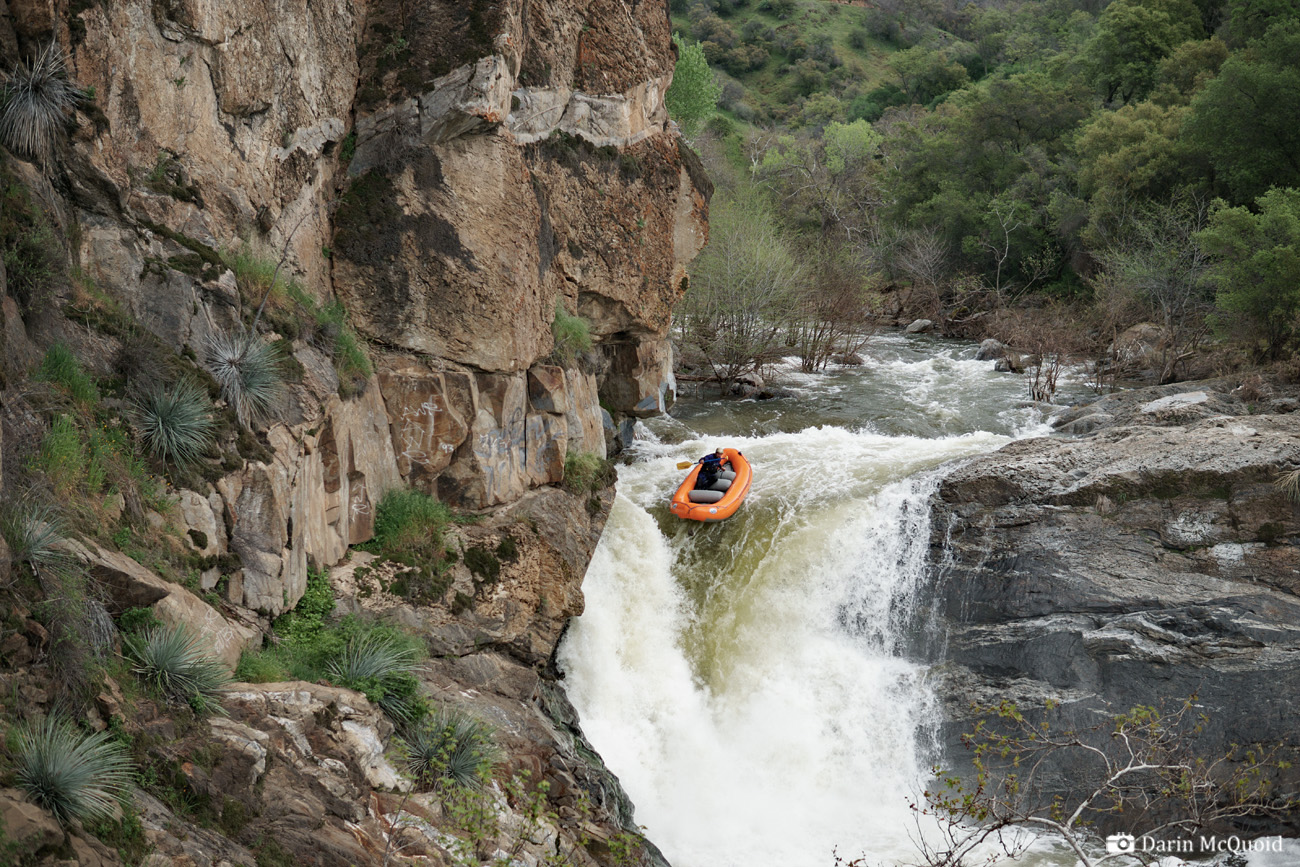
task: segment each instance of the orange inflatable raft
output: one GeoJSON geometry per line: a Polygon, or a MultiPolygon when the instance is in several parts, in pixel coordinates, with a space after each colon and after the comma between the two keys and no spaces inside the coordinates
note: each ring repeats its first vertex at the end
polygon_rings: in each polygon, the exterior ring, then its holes
{"type": "Polygon", "coordinates": [[[702,465],[697,462],[675,493],[671,502],[671,512],[680,518],[705,522],[715,522],[722,521],[732,516],[748,494],[752,479],[752,470],[747,460],[739,451],[727,448],[724,453],[724,473],[711,489],[695,490],[695,484],[702,465]]]}

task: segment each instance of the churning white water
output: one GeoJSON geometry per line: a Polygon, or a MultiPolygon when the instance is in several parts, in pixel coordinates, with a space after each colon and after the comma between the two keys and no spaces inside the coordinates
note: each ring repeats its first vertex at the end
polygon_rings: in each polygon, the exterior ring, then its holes
{"type": "Polygon", "coordinates": [[[582,716],[585,731],[637,804],[637,820],[677,867],[719,867],[723,865],[828,865],[835,846],[848,855],[864,851],[887,860],[908,853],[909,807],[928,752],[921,740],[934,716],[922,669],[896,655],[910,597],[921,575],[930,536],[926,510],[930,480],[909,475],[945,460],[993,448],[1005,439],[986,433],[932,441],[823,428],[753,440],[729,440],[753,461],[758,479],[742,514],[723,525],[663,528],[653,514],[681,477],[674,462],[712,447],[714,441],[694,441],[620,471],[620,494],[584,585],[587,612],[572,626],[560,656],[570,697],[582,716]]]}
{"type": "MultiPolygon", "coordinates": [[[[586,613],[573,623],[559,652],[566,690],[581,716],[583,729],[636,804],[636,820],[676,867],[832,867],[834,849],[847,860],[864,854],[871,865],[918,861],[914,835],[927,831],[910,809],[936,756],[931,739],[937,712],[923,666],[906,660],[901,648],[915,626],[910,616],[929,545],[928,501],[941,463],[994,449],[1014,436],[1045,431],[1035,410],[1024,406],[1025,383],[973,359],[973,347],[890,334],[875,341],[865,366],[812,376],[788,372],[785,383],[797,397],[765,402],[686,399],[670,418],[652,421],[619,474],[619,496],[585,579],[586,613]],[[724,524],[698,525],[671,517],[666,502],[684,474],[675,465],[721,445],[740,448],[756,468],[752,492],[738,513],[724,524]]],[[[1020,861],[1035,867],[1069,867],[1077,862],[1060,841],[1040,837],[1020,861]]],[[[1289,841],[1286,853],[1251,857],[1252,867],[1300,863],[1300,849],[1289,841]]]]}
{"type": "Polygon", "coordinates": [[[891,356],[830,377],[797,379],[803,400],[744,404],[688,405],[684,420],[655,426],[668,444],[652,436],[637,445],[634,462],[619,469],[619,496],[585,581],[586,613],[573,623],[559,656],[568,694],[581,714],[583,729],[636,803],[636,820],[676,867],[827,867],[834,851],[886,863],[912,855],[913,800],[932,758],[928,738],[936,713],[923,668],[899,654],[930,541],[927,501],[936,479],[926,471],[946,461],[998,448],[1023,418],[999,415],[1017,402],[989,363],[975,362],[951,345],[895,343],[891,356]],[[671,517],[665,505],[682,476],[675,464],[725,444],[742,450],[756,469],[753,489],[741,511],[725,524],[698,525],[671,517]],[[960,409],[978,401],[980,385],[1004,399],[978,413],[1001,432],[973,430],[960,409]],[[856,425],[830,424],[783,430],[790,420],[816,420],[819,402],[837,423],[865,398],[875,409],[862,408],[856,425]],[[879,433],[913,429],[918,417],[928,436],[879,433]],[[722,435],[718,415],[728,427],[755,435],[722,435]]]}

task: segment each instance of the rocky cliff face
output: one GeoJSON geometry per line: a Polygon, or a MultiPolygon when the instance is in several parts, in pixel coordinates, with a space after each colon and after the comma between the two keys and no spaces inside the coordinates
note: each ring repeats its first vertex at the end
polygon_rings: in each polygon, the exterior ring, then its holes
{"type": "MultiPolygon", "coordinates": [[[[443,597],[416,607],[379,593],[358,603],[353,564],[334,576],[344,609],[381,609],[425,631],[448,660],[429,683],[452,697],[473,689],[518,736],[515,749],[572,802],[578,787],[592,794],[601,828],[634,827],[617,785],[587,752],[547,665],[566,619],[581,611],[580,580],[610,504],[610,494],[563,491],[566,455],[613,453],[636,417],[661,412],[675,397],[667,335],[671,308],[684,289],[685,265],[705,243],[709,181],[668,120],[663,101],[674,63],[665,3],[593,0],[254,2],[126,0],[108,3],[0,1],[0,48],[6,68],[53,39],[64,50],[70,80],[87,91],[66,134],[44,165],[8,157],[5,164],[66,244],[73,277],[38,298],[10,299],[0,272],[5,381],[19,384],[47,345],[63,341],[96,377],[118,377],[145,348],[204,377],[214,338],[261,323],[265,341],[279,343],[294,379],[263,425],[224,443],[221,464],[174,486],[168,523],[203,562],[202,599],[106,545],[78,545],[75,553],[117,598],[109,607],[153,606],[164,620],[201,627],[230,662],[304,595],[309,567],[329,568],[374,534],[374,509],[387,491],[412,486],[460,509],[491,512],[469,537],[517,538],[520,558],[488,589],[459,567],[443,597]],[[237,254],[279,268],[301,297],[274,292],[259,320],[265,286],[227,267],[237,254]],[[328,308],[360,337],[371,373],[331,358],[339,326],[311,316],[328,308]],[[593,349],[557,353],[551,325],[558,311],[585,319],[593,349]]],[[[344,755],[349,787],[322,782],[348,808],[307,809],[295,820],[340,821],[339,849],[318,863],[365,863],[376,856],[356,826],[366,815],[383,827],[384,804],[344,755]]],[[[3,442],[31,444],[41,436],[40,414],[12,387],[3,394],[3,442]]],[[[264,733],[265,700],[249,697],[237,720],[264,733]]],[[[283,738],[246,735],[275,760],[283,738]]],[[[214,797],[246,798],[241,791],[204,782],[214,797]]],[[[215,863],[224,857],[186,848],[194,863],[215,863]]]]}
{"type": "MultiPolygon", "coordinates": [[[[1177,702],[1195,694],[1210,719],[1199,749],[1222,756],[1231,743],[1280,743],[1291,760],[1299,750],[1291,710],[1300,692],[1300,507],[1274,484],[1281,472],[1300,465],[1300,435],[1294,414],[1248,414],[1248,404],[1219,382],[1129,393],[1069,412],[1057,421],[1064,428],[1092,418],[1087,437],[1026,439],[957,467],[943,480],[934,509],[934,572],[938,611],[948,637],[941,685],[948,704],[950,740],[970,728],[969,701],[991,704],[1006,699],[1034,708],[1049,698],[1063,704],[1065,721],[1083,729],[1134,706],[1177,702]]],[[[1255,400],[1254,407],[1292,411],[1291,399],[1255,400]]],[[[1068,791],[1073,769],[1064,767],[1056,783],[1068,791]]]]}
{"type": "Polygon", "coordinates": [[[75,5],[59,18],[13,3],[15,19],[28,43],[51,31],[70,45],[71,78],[95,92],[95,104],[80,115],[59,220],[78,229],[77,261],[98,286],[176,350],[203,356],[212,334],[237,328],[259,300],[207,253],[245,246],[285,265],[321,305],[337,297],[372,349],[377,375],[358,400],[335,400],[336,378],[306,339],[292,346],[306,373],[283,417],[273,462],[262,462],[217,484],[224,508],[237,516],[231,542],[246,564],[242,605],[274,614],[301,595],[307,559],[335,563],[347,546],[367,539],[366,515],[382,493],[397,484],[416,484],[457,505],[479,508],[511,502],[531,487],[559,481],[567,451],[604,453],[621,419],[662,411],[674,398],[666,330],[688,263],[704,242],[708,180],[668,124],[662,100],[674,62],[662,4],[544,3],[219,4],[200,1],[141,3],[75,5]],[[546,365],[557,304],[588,319],[597,350],[586,364],[560,369],[546,365]]]}

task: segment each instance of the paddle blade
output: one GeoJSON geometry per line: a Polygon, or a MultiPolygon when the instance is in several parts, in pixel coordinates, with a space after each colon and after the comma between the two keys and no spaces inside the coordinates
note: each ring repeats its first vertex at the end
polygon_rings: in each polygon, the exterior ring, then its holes
{"type": "Polygon", "coordinates": [[[682,462],[678,462],[676,466],[678,470],[679,469],[685,469],[689,468],[694,465],[692,461],[684,461],[682,462]]]}

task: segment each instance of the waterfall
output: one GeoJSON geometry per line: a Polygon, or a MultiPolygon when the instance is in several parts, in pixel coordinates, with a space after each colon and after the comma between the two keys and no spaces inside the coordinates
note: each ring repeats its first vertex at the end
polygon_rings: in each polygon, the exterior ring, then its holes
{"type": "Polygon", "coordinates": [[[680,476],[674,462],[713,449],[714,440],[693,439],[676,446],[646,445],[639,461],[620,469],[619,496],[584,583],[586,613],[574,622],[558,655],[567,690],[589,738],[621,780],[637,807],[636,819],[676,867],[826,867],[833,853],[888,863],[915,854],[908,836],[915,815],[909,807],[933,755],[930,733],[937,716],[923,667],[901,656],[930,541],[928,501],[935,482],[924,470],[955,457],[991,450],[1008,438],[983,432],[931,440],[820,426],[795,433],[726,440],[745,451],[759,480],[740,514],[723,524],[694,527],[669,516],[664,503],[680,476]]]}

